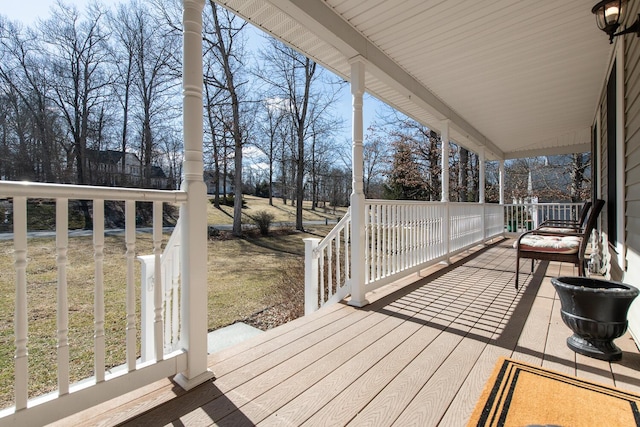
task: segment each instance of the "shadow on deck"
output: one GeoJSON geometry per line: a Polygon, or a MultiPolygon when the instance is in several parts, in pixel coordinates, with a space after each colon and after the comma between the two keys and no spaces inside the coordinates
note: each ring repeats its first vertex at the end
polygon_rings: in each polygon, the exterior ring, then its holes
{"type": "Polygon", "coordinates": [[[423,277],[399,289],[392,285],[371,294],[372,303],[360,310],[343,303],[326,308],[210,356],[210,366],[217,379],[186,393],[167,379],[64,420],[61,425],[201,425],[239,426],[252,425],[465,425],[478,397],[498,358],[505,356],[636,392],[640,391],[640,355],[628,334],[615,342],[625,351],[621,362],[609,363],[577,355],[566,347],[565,340],[571,333],[560,319],[559,304],[550,282],[552,276],[573,274],[573,266],[545,262],[537,264],[533,275],[521,274],[522,285],[519,292],[514,289],[515,253],[509,240],[478,249],[448,266],[438,266],[423,273],[423,277]]]}

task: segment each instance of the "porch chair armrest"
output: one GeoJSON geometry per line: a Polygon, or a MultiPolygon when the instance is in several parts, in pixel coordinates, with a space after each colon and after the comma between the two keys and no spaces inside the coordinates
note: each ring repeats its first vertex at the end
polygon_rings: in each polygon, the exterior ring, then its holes
{"type": "Polygon", "coordinates": [[[528,235],[535,235],[552,236],[563,237],[567,236],[584,237],[584,231],[582,230],[576,229],[572,231],[562,230],[563,231],[557,230],[547,230],[549,229],[542,230],[538,228],[527,232],[523,233],[518,240],[519,242],[523,236],[528,235]]]}
{"type": "Polygon", "coordinates": [[[543,226],[554,227],[554,226],[561,227],[570,227],[574,226],[576,227],[580,227],[580,223],[579,221],[571,220],[559,220],[549,219],[542,222],[539,227],[543,226]]]}

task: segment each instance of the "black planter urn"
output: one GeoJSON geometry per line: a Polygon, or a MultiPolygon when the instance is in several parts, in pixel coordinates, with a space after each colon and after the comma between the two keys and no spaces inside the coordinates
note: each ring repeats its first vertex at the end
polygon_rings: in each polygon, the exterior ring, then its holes
{"type": "Polygon", "coordinates": [[[571,337],[567,338],[567,345],[575,352],[598,359],[609,361],[620,360],[622,356],[622,352],[612,341],[625,333],[628,324],[627,317],[628,309],[639,292],[637,288],[623,283],[582,277],[559,277],[550,279],[561,301],[561,315],[564,322],[574,333],[571,337]]]}

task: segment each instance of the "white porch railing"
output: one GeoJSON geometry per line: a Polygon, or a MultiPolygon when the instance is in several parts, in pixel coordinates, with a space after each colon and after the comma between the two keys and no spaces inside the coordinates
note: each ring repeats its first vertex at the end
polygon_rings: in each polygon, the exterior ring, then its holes
{"type": "MultiPolygon", "coordinates": [[[[440,261],[446,261],[453,255],[504,233],[504,211],[502,205],[470,203],[414,202],[409,201],[367,200],[365,204],[365,251],[363,260],[365,267],[365,290],[368,292],[440,261]]],[[[351,217],[347,214],[325,239],[306,239],[305,272],[305,313],[310,313],[322,306],[342,299],[349,291],[350,234],[351,217]]]]}
{"type": "Polygon", "coordinates": [[[338,302],[350,293],[350,230],[351,222],[350,209],[346,214],[324,239],[311,238],[303,239],[305,243],[305,314],[309,314],[326,304],[338,302]]]}
{"type": "Polygon", "coordinates": [[[563,220],[579,220],[584,203],[524,203],[522,204],[504,204],[505,216],[505,227],[507,232],[519,233],[536,228],[541,223],[546,220],[552,219],[563,220]]]}
{"type": "Polygon", "coordinates": [[[183,349],[165,356],[163,346],[162,284],[158,283],[154,290],[153,318],[154,350],[148,361],[143,364],[137,353],[138,340],[137,335],[135,264],[136,241],[135,202],[153,202],[153,249],[155,261],[155,277],[160,277],[162,245],[162,203],[185,203],[188,195],[182,191],[164,191],[51,184],[10,182],[2,181],[0,185],[0,197],[13,199],[13,239],[15,263],[15,381],[15,406],[0,411],[0,425],[39,425],[86,408],[159,379],[174,375],[185,370],[187,354],[183,349]],[[29,280],[27,272],[28,256],[27,203],[28,198],[54,199],[56,206],[56,237],[55,248],[57,271],[57,301],[53,301],[57,320],[55,335],[57,339],[57,391],[47,395],[29,399],[29,364],[29,327],[27,289],[29,280]],[[71,385],[70,372],[73,368],[70,363],[68,287],[67,281],[68,225],[68,206],[70,200],[88,200],[92,202],[94,262],[94,330],[92,334],[94,361],[94,375],[71,385]],[[126,358],[125,365],[107,370],[105,364],[105,324],[104,249],[105,239],[104,204],[106,200],[125,201],[125,227],[126,291],[125,311],[121,313],[126,358]]]}
{"type": "MultiPolygon", "coordinates": [[[[165,355],[179,349],[180,313],[180,256],[181,222],[179,219],[161,255],[161,279],[157,285],[162,287],[162,299],[161,304],[163,316],[163,347],[165,355]]],[[[156,294],[155,265],[155,255],[145,255],[137,257],[142,266],[141,271],[141,359],[143,363],[152,360],[155,356],[154,311],[156,294]]]]}

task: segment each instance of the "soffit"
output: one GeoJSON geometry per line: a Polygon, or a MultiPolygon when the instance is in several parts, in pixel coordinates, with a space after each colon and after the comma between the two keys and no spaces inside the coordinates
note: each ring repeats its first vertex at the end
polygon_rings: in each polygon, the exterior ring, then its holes
{"type": "Polygon", "coordinates": [[[512,158],[526,155],[562,153],[589,149],[590,131],[612,50],[604,33],[597,29],[590,4],[579,0],[551,1],[491,0],[227,0],[219,3],[348,80],[351,58],[360,56],[366,63],[366,91],[435,130],[440,130],[443,118],[450,120],[450,138],[474,151],[484,151],[487,158],[512,158]]]}

